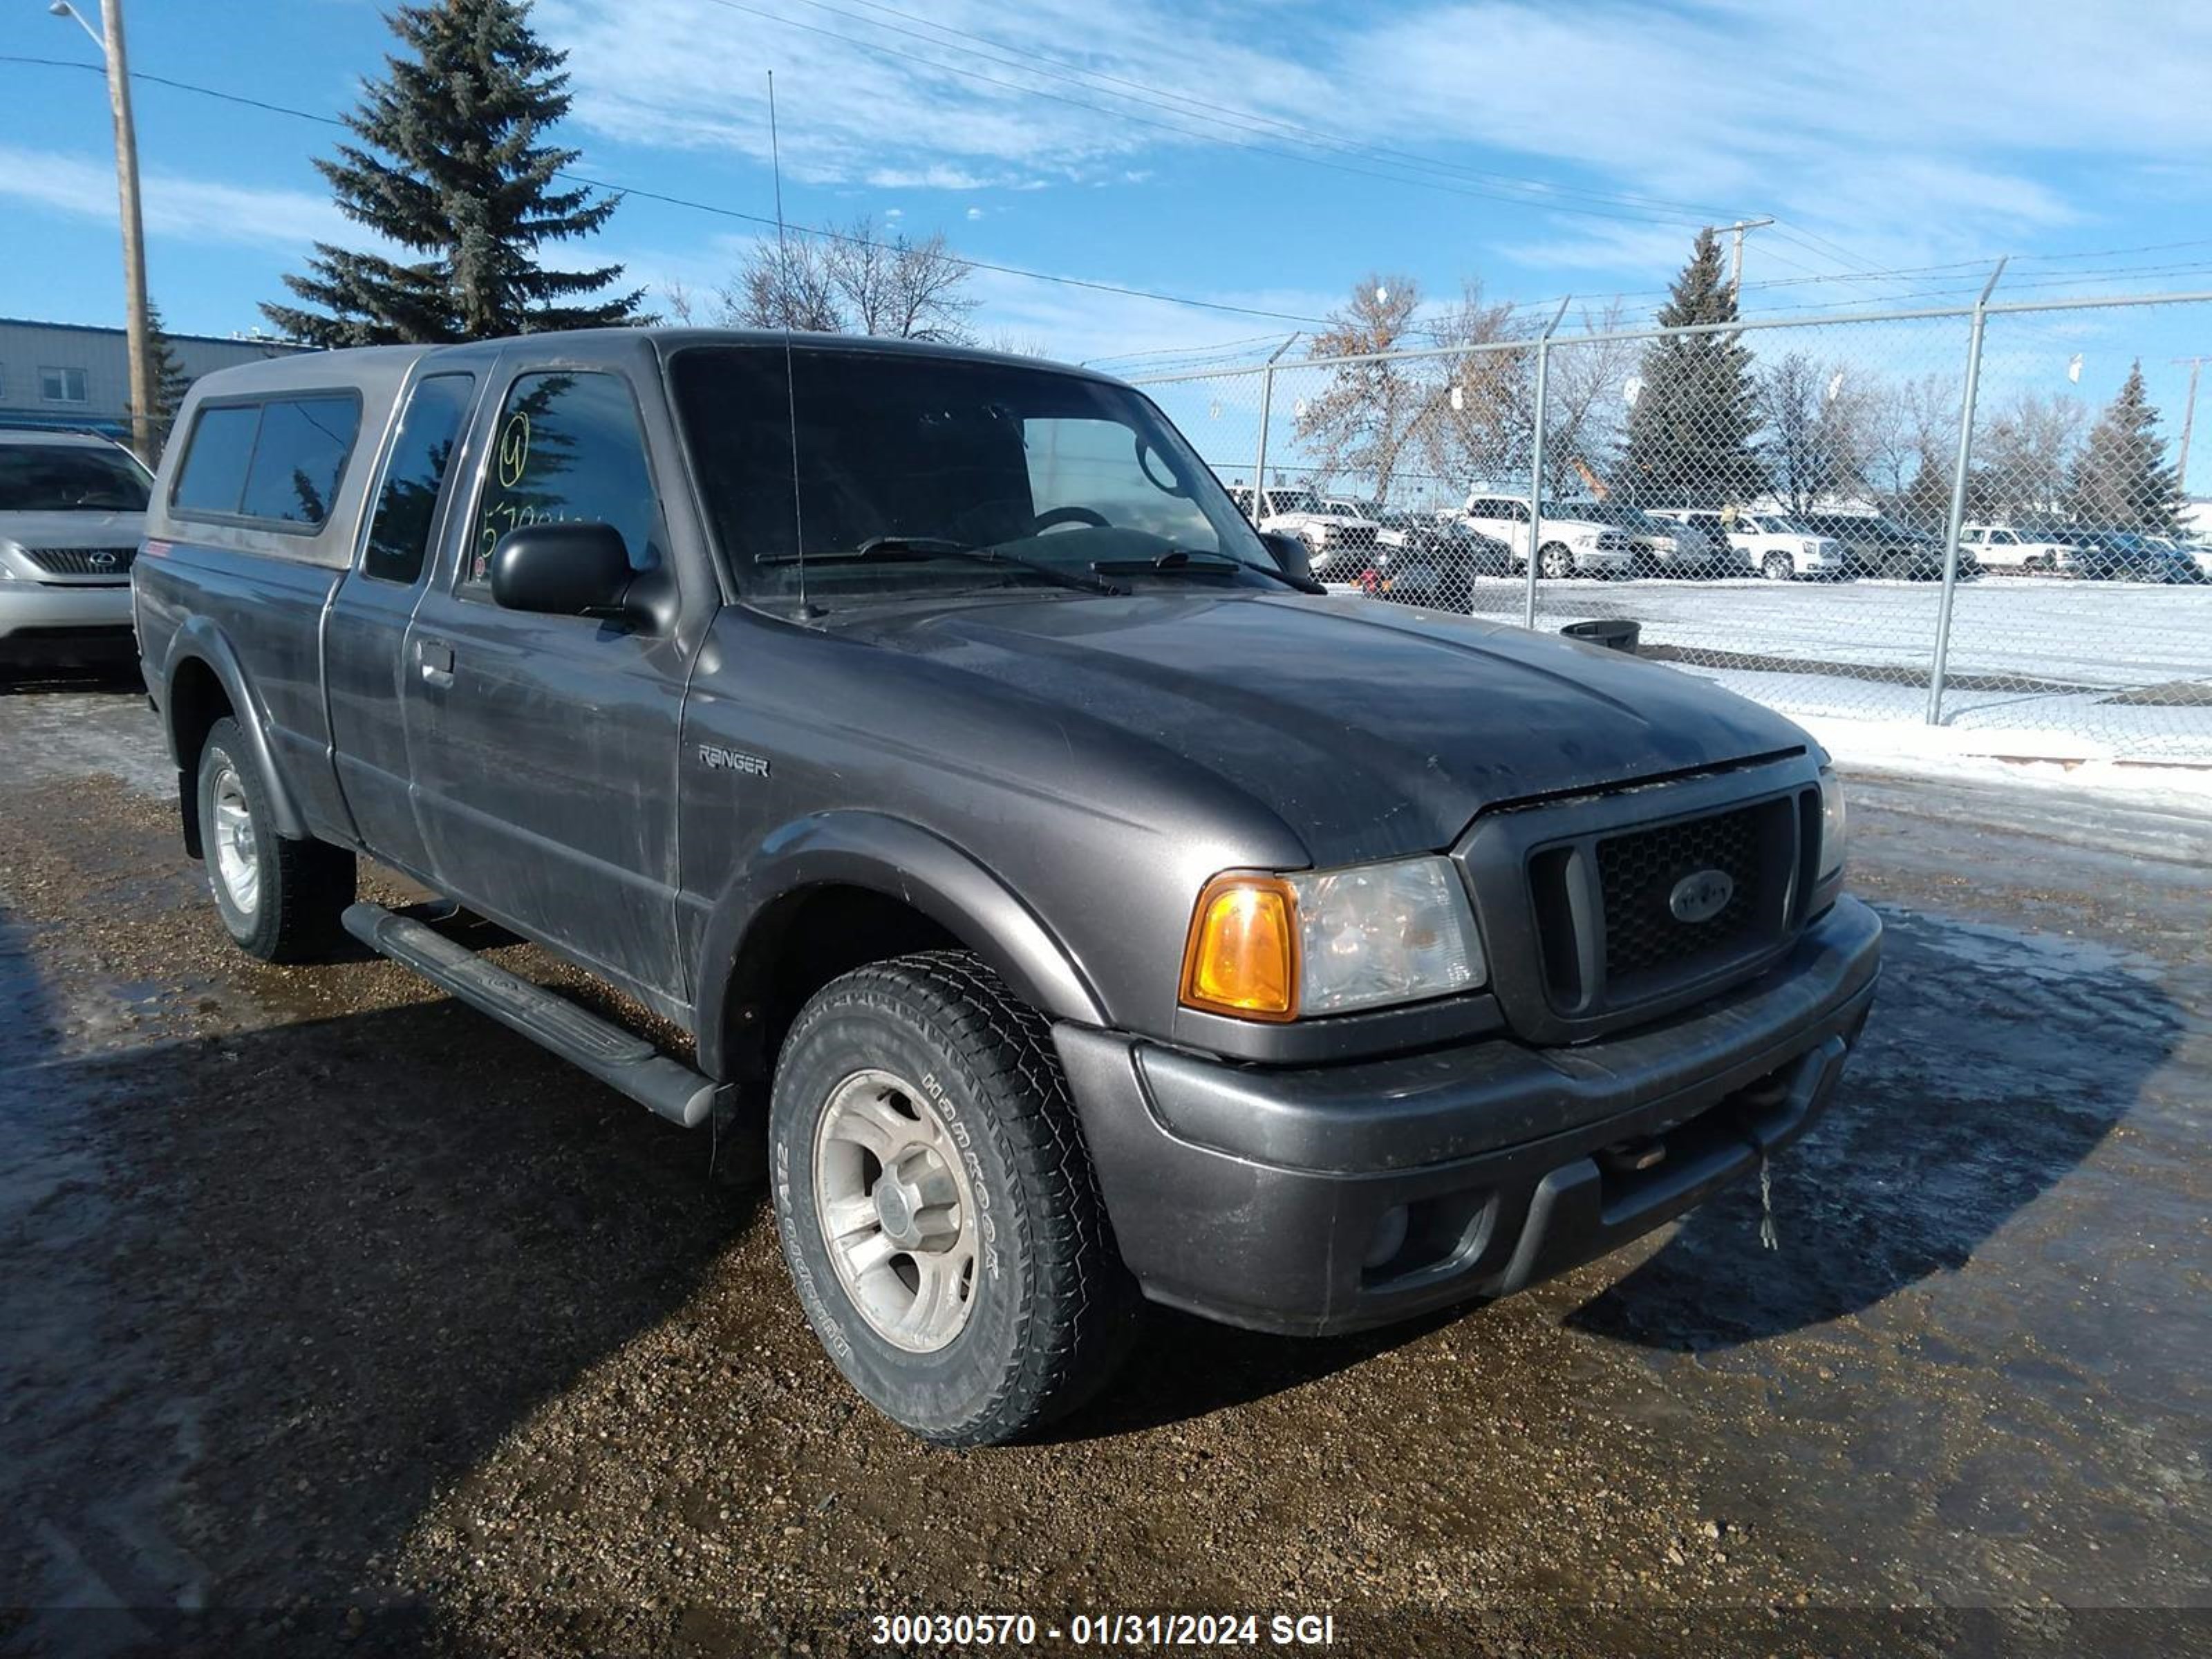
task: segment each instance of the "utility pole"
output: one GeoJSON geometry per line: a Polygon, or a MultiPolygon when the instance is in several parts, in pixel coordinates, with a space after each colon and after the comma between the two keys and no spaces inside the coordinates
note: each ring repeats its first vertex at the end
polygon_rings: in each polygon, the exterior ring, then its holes
{"type": "Polygon", "coordinates": [[[134,451],[150,464],[154,457],[153,403],[157,393],[153,374],[137,154],[121,0],[100,0],[102,29],[96,32],[69,0],[52,0],[48,10],[54,15],[75,20],[103,52],[109,88],[114,133],[125,284],[127,348],[134,451]]]}
{"type": "Polygon", "coordinates": [[[2178,358],[2171,361],[2177,366],[2185,363],[2191,369],[2179,447],[2177,474],[2178,487],[2185,498],[2188,490],[2187,472],[2200,374],[2206,358],[2201,356],[2185,359],[2178,358]]]}
{"type": "Polygon", "coordinates": [[[1733,235],[1730,288],[1731,298],[1740,298],[1746,233],[1750,230],[1771,226],[1776,222],[1772,217],[1763,217],[1756,219],[1741,220],[1726,228],[1733,235]]]}

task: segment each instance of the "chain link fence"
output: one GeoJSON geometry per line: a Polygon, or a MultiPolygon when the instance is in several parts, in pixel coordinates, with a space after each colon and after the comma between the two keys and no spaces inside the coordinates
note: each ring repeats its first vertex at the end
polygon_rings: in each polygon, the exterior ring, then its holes
{"type": "Polygon", "coordinates": [[[1322,579],[1348,592],[1611,639],[1793,714],[1933,724],[2019,737],[2022,754],[2088,750],[2127,759],[2212,763],[2212,550],[2188,541],[2177,461],[2137,374],[2117,372],[2179,324],[2212,331],[2212,295],[2069,303],[1990,303],[1801,321],[1763,319],[1682,329],[1617,327],[1601,316],[1559,314],[1519,331],[1501,313],[1486,337],[1455,346],[1140,378],[1261,527],[1300,535],[1322,579]]]}

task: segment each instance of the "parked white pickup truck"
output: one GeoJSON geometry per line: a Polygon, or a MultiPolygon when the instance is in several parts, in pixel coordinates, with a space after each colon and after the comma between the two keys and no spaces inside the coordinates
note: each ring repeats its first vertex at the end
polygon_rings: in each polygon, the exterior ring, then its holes
{"type": "Polygon", "coordinates": [[[1784,513],[1698,508],[1651,508],[1655,515],[1701,528],[1734,549],[1756,571],[1771,580],[1785,581],[1802,577],[1838,579],[1850,574],[1845,550],[1838,540],[1817,534],[1784,513]]]}
{"type": "MultiPolygon", "coordinates": [[[[1574,517],[1571,509],[1547,502],[1540,528],[1542,542],[1538,567],[1545,579],[1559,580],[1577,574],[1626,576],[1632,573],[1638,551],[1635,539],[1615,526],[1574,517]]],[[[1462,521],[1476,532],[1507,544],[1516,565],[1525,568],[1530,555],[1529,507],[1525,498],[1475,494],[1468,496],[1462,521]]]]}
{"type": "Polygon", "coordinates": [[[1984,568],[2015,573],[2057,573],[2068,568],[2081,549],[2075,544],[2042,531],[2000,523],[1966,525],[1960,533],[1960,547],[1970,551],[1984,568]]]}

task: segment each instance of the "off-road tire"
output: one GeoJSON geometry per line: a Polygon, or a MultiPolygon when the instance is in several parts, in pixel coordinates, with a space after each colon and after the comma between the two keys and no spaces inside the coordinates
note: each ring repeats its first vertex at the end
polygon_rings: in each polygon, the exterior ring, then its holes
{"type": "Polygon", "coordinates": [[[351,852],[318,841],[283,838],[275,829],[266,787],[236,720],[227,716],[213,724],[201,748],[196,779],[195,808],[210,891],[224,927],[241,949],[264,962],[295,963],[327,959],[343,941],[342,912],[356,897],[356,862],[351,852]],[[228,891],[220,868],[215,799],[216,781],[227,771],[235,775],[246,807],[258,877],[256,899],[250,911],[241,908],[228,891]]]}
{"type": "Polygon", "coordinates": [[[931,951],[864,967],[835,980],[805,1004],[780,1050],[769,1108],[769,1181],[780,1239],[805,1315],[836,1367],[870,1404],[924,1440],[952,1447],[1002,1443],[1035,1433],[1085,1404],[1111,1380],[1136,1329],[1140,1301],[1118,1251],[1044,1019],[971,954],[931,951]],[[945,1347],[910,1352],[881,1336],[844,1289],[817,1214],[814,1163],[820,1120],[842,1082],[860,1073],[880,1068],[918,1084],[963,1151],[982,1234],[966,1322],[945,1347]]]}

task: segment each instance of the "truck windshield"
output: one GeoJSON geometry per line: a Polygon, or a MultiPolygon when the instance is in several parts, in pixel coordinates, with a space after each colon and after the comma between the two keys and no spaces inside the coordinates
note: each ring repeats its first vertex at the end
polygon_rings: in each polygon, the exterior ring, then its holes
{"type": "Polygon", "coordinates": [[[672,361],[672,387],[709,516],[739,586],[757,603],[795,599],[803,550],[807,597],[832,603],[873,591],[967,584],[1085,587],[1100,563],[1121,571],[1181,553],[1160,569],[1274,588],[1281,584],[1244,566],[1275,568],[1274,560],[1207,469],[1149,401],[1127,388],[1043,367],[851,347],[826,349],[763,342],[686,347],[672,361]],[[1219,574],[1222,556],[1237,563],[1219,574]]]}
{"type": "Polygon", "coordinates": [[[0,512],[144,511],[149,494],[148,477],[129,457],[118,452],[58,444],[16,444],[0,446],[0,512]]]}

